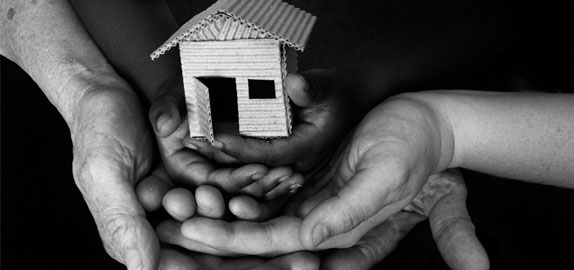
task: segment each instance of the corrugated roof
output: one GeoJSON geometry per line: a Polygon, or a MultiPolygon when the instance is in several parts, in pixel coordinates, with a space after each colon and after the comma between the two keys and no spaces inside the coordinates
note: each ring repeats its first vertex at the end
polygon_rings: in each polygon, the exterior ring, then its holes
{"type": "Polygon", "coordinates": [[[280,0],[219,0],[212,6],[197,15],[187,22],[177,31],[160,47],[154,51],[151,55],[152,60],[160,56],[183,40],[187,40],[195,32],[203,28],[214,21],[219,15],[224,14],[230,17],[266,33],[268,38],[273,38],[298,50],[303,51],[309,36],[317,18],[311,14],[284,2],[280,0]]]}

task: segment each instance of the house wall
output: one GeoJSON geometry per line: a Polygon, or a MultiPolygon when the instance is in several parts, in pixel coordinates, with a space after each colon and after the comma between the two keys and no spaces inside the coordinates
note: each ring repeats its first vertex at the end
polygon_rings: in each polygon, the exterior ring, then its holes
{"type": "Polygon", "coordinates": [[[186,83],[186,77],[229,77],[236,78],[238,106],[239,125],[240,133],[247,136],[264,137],[279,137],[288,136],[289,132],[283,87],[282,58],[279,42],[273,39],[260,39],[256,40],[211,41],[197,42],[182,42],[179,46],[186,92],[199,90],[190,83],[186,83]],[[248,79],[271,80],[275,81],[275,91],[276,99],[249,99],[248,79]]]}

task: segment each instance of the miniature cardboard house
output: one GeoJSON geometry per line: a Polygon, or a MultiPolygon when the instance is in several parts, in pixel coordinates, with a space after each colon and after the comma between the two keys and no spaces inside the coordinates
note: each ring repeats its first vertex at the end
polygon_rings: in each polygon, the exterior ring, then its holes
{"type": "Polygon", "coordinates": [[[214,141],[212,117],[213,99],[210,103],[210,92],[220,91],[221,85],[226,85],[236,89],[226,96],[217,98],[233,100],[232,104],[219,106],[236,106],[238,131],[241,135],[268,138],[289,136],[291,131],[291,115],[289,101],[284,88],[284,80],[288,72],[295,72],[297,68],[297,51],[303,51],[316,20],[314,16],[280,0],[219,0],[213,5],[187,22],[151,55],[152,60],[159,57],[168,50],[179,44],[190,131],[190,137],[214,141]],[[210,83],[216,81],[220,83],[210,83]]]}

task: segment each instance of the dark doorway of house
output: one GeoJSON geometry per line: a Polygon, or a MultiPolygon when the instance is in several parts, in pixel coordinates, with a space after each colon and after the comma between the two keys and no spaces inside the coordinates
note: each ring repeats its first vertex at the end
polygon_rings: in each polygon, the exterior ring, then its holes
{"type": "Polygon", "coordinates": [[[239,134],[238,117],[238,111],[237,88],[235,78],[215,77],[205,77],[201,78],[198,78],[202,83],[208,87],[209,91],[211,111],[214,132],[224,132],[234,134],[239,134]]]}

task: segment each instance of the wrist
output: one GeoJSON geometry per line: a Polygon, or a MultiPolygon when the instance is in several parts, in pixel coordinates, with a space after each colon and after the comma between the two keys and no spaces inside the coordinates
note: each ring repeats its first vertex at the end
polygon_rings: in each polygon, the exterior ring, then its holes
{"type": "Polygon", "coordinates": [[[72,75],[63,87],[58,96],[58,100],[55,104],[67,123],[73,137],[76,132],[86,121],[90,121],[97,118],[98,114],[105,112],[105,106],[111,106],[115,103],[122,102],[122,99],[137,99],[136,95],[131,89],[127,83],[111,70],[93,70],[83,69],[72,75]],[[104,107],[99,109],[100,105],[104,107]]]}
{"type": "Polygon", "coordinates": [[[457,167],[461,164],[460,156],[456,151],[454,128],[446,110],[447,102],[445,98],[440,91],[425,91],[421,92],[413,92],[400,94],[392,98],[397,98],[406,99],[415,102],[424,107],[424,112],[426,116],[429,129],[435,132],[429,132],[429,135],[434,135],[434,143],[437,144],[436,151],[436,162],[433,173],[437,173],[443,171],[444,169],[457,167]]]}

